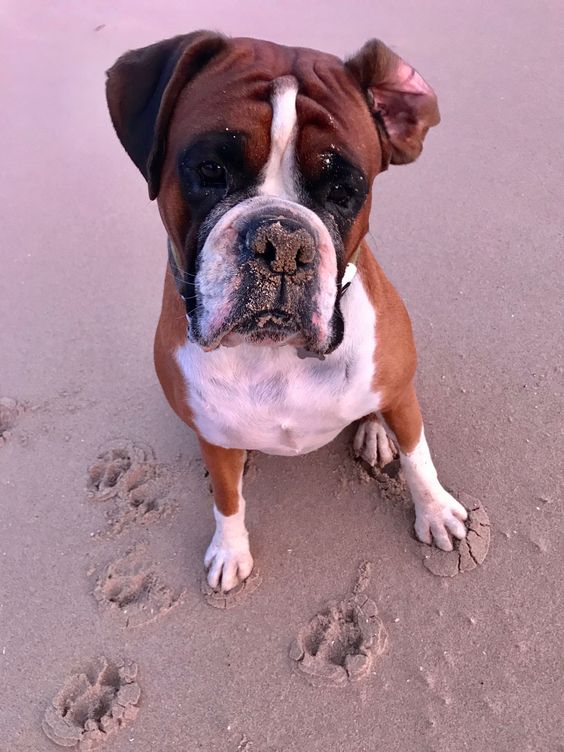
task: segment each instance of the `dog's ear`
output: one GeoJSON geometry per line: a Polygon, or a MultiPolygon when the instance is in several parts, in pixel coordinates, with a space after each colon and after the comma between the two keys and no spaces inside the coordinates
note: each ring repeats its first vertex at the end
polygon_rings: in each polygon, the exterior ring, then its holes
{"type": "Polygon", "coordinates": [[[425,136],[429,128],[438,124],[440,119],[436,95],[433,90],[415,70],[379,40],[374,39],[367,42],[355,56],[345,62],[345,66],[357,81],[365,93],[369,105],[382,135],[387,138],[389,149],[388,159],[394,164],[404,164],[414,161],[421,153],[425,136]]]}
{"type": "Polygon", "coordinates": [[[150,199],[154,199],[158,195],[161,171],[165,155],[168,124],[178,97],[185,84],[192,78],[219,52],[227,46],[226,37],[210,32],[198,31],[193,33],[168,39],[140,49],[130,51],[121,56],[107,72],[106,93],[111,119],[119,139],[127,152],[148,182],[150,199]]]}

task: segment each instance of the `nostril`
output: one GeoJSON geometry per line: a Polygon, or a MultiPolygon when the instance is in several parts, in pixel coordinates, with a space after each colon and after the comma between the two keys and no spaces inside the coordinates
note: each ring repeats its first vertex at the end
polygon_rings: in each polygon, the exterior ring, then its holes
{"type": "Polygon", "coordinates": [[[270,265],[276,260],[277,255],[277,251],[275,245],[269,240],[267,240],[264,247],[264,250],[261,251],[261,253],[264,257],[265,261],[270,265]]]}
{"type": "Polygon", "coordinates": [[[277,250],[276,246],[265,232],[247,232],[246,246],[256,254],[264,258],[265,262],[270,265],[277,259],[277,250]]]}
{"type": "Polygon", "coordinates": [[[314,260],[315,252],[315,246],[313,242],[309,242],[302,245],[299,250],[297,254],[297,261],[299,265],[306,265],[310,263],[314,260]]]}

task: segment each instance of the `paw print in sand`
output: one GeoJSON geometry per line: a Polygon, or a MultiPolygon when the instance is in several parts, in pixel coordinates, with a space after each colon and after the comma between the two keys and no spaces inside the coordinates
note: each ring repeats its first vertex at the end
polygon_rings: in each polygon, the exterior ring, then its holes
{"type": "Polygon", "coordinates": [[[112,442],[98,454],[96,461],[88,468],[87,489],[89,497],[97,501],[115,500],[115,507],[107,514],[110,524],[110,532],[116,534],[120,532],[131,522],[148,523],[161,516],[169,510],[171,505],[166,497],[168,482],[166,468],[156,462],[153,450],[146,444],[124,440],[117,440],[112,442]]]}
{"type": "Polygon", "coordinates": [[[90,497],[98,501],[104,501],[112,498],[122,493],[126,493],[143,482],[148,474],[148,469],[155,459],[153,450],[147,445],[126,440],[117,440],[110,443],[104,450],[100,451],[96,460],[88,469],[88,482],[87,487],[90,497]]]}
{"type": "Polygon", "coordinates": [[[100,604],[118,613],[124,621],[126,627],[136,627],[150,622],[165,614],[178,603],[181,594],[175,591],[165,583],[156,568],[145,559],[143,548],[137,547],[127,552],[125,556],[114,561],[106,567],[99,578],[94,591],[94,596],[100,604]]]}
{"type": "Polygon", "coordinates": [[[46,710],[42,724],[43,731],[50,740],[61,747],[76,748],[81,752],[89,752],[94,749],[110,735],[132,722],[137,714],[141,691],[136,679],[137,665],[123,661],[114,663],[103,656],[87,664],[83,671],[70,675],[63,687],[46,710]]]}
{"type": "Polygon", "coordinates": [[[375,658],[384,651],[387,639],[386,629],[379,617],[376,603],[363,592],[368,585],[370,564],[365,562],[360,568],[356,583],[348,597],[340,601],[331,601],[302,629],[290,647],[290,657],[299,673],[313,686],[343,686],[352,681],[360,680],[369,674],[375,658]]]}

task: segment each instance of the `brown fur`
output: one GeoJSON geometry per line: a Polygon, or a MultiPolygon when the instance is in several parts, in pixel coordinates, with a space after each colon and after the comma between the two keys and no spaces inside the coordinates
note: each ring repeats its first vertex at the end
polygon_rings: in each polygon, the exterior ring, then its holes
{"type": "Polygon", "coordinates": [[[423,426],[420,409],[415,390],[412,382],[411,382],[398,397],[397,401],[389,408],[382,410],[382,414],[388,425],[395,434],[401,450],[404,454],[413,451],[420,439],[423,426]]]}
{"type": "Polygon", "coordinates": [[[382,412],[386,421],[395,434],[401,449],[404,453],[412,451],[419,439],[421,433],[422,421],[413,383],[416,367],[416,353],[409,316],[401,298],[387,278],[366,244],[362,242],[358,267],[366,292],[376,311],[376,346],[374,356],[375,369],[373,385],[375,391],[382,395],[382,412]]]}
{"type": "Polygon", "coordinates": [[[177,350],[186,340],[188,325],[185,312],[185,306],[178,293],[171,272],[167,264],[165,278],[161,313],[156,332],[154,344],[154,360],[156,372],[165,396],[171,407],[182,420],[195,430],[190,407],[187,400],[188,390],[174,355],[177,350]]]}
{"type": "Polygon", "coordinates": [[[210,444],[199,436],[200,447],[203,460],[210,474],[216,507],[225,517],[235,514],[239,507],[239,484],[243,474],[246,455],[246,451],[239,449],[228,449],[210,444]]]}

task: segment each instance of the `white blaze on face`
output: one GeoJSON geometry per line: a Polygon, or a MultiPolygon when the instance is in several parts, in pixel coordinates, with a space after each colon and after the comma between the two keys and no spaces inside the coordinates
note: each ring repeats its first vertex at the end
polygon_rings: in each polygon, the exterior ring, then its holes
{"type": "Polygon", "coordinates": [[[292,76],[285,76],[275,80],[273,85],[272,106],[271,142],[269,158],[262,173],[262,181],[258,188],[258,195],[276,196],[291,201],[298,201],[298,194],[295,176],[296,166],[295,149],[297,126],[296,100],[298,89],[298,81],[292,76]]]}

